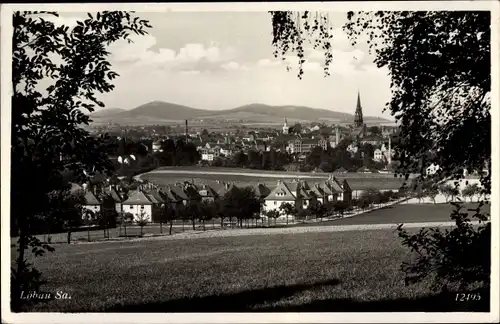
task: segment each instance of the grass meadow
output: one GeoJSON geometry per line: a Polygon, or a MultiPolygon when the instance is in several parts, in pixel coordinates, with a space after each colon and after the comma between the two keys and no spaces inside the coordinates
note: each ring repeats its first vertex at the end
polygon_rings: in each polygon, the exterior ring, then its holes
{"type": "Polygon", "coordinates": [[[242,312],[254,311],[349,312],[483,310],[477,302],[457,303],[454,295],[433,295],[426,283],[405,287],[403,274],[399,269],[402,261],[409,258],[408,250],[402,246],[393,230],[364,231],[243,236],[219,238],[203,238],[167,241],[159,239],[152,240],[56,245],[56,252],[34,259],[36,266],[43,274],[47,282],[42,291],[54,293],[60,291],[70,295],[71,299],[55,299],[29,306],[26,311],[87,312],[242,312]]]}
{"type": "MultiPolygon", "coordinates": [[[[196,183],[205,183],[209,184],[218,180],[224,182],[229,182],[241,185],[253,185],[259,183],[265,184],[272,189],[276,186],[278,179],[288,181],[292,181],[294,176],[300,176],[309,183],[321,182],[326,180],[329,174],[325,173],[315,173],[272,171],[267,171],[243,169],[213,168],[191,168],[193,169],[182,168],[178,170],[170,170],[167,168],[160,169],[147,173],[141,175],[141,179],[147,180],[160,185],[174,184],[180,182],[188,181],[196,183]],[[277,177],[277,175],[284,175],[284,178],[277,177]],[[239,174],[230,174],[232,173],[241,173],[239,174]]],[[[380,190],[397,190],[404,184],[404,179],[388,174],[367,174],[347,173],[345,174],[335,174],[336,178],[342,181],[346,179],[353,190],[363,190],[369,188],[376,188],[380,190]]]]}

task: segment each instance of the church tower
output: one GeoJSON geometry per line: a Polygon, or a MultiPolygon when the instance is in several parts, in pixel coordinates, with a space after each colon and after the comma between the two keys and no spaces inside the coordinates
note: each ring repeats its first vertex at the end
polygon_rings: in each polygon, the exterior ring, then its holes
{"type": "Polygon", "coordinates": [[[283,134],[288,134],[289,132],[289,127],[287,123],[287,119],[285,117],[284,121],[283,130],[283,134]]]}
{"type": "Polygon", "coordinates": [[[364,127],[363,118],[361,103],[359,90],[358,92],[357,103],[355,112],[354,123],[354,127],[359,128],[364,127]]]}

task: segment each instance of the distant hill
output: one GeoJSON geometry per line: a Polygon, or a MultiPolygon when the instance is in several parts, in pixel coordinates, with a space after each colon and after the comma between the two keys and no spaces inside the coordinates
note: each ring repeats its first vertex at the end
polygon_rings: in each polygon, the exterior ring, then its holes
{"type": "MultiPolygon", "coordinates": [[[[148,124],[173,122],[187,119],[210,120],[225,120],[229,121],[244,120],[248,122],[258,122],[281,123],[285,117],[291,123],[295,122],[320,121],[341,122],[339,123],[351,122],[354,118],[352,114],[345,113],[324,109],[319,109],[301,106],[273,106],[256,103],[243,106],[231,109],[221,110],[206,110],[160,101],[153,101],[130,110],[126,110],[118,109],[115,114],[111,112],[115,109],[107,109],[94,114],[93,117],[95,122],[113,122],[121,124],[139,123],[148,124]]],[[[386,123],[390,121],[385,118],[365,116],[365,122],[369,124],[386,123]]]]}
{"type": "Polygon", "coordinates": [[[98,110],[91,114],[92,117],[106,117],[116,115],[127,110],[119,108],[103,108],[105,109],[98,110]]]}
{"type": "Polygon", "coordinates": [[[237,112],[243,112],[267,115],[275,117],[279,117],[282,119],[287,118],[301,120],[313,120],[326,119],[324,118],[339,120],[348,119],[352,119],[354,115],[323,109],[319,109],[301,106],[273,106],[255,103],[253,104],[247,105],[223,111],[226,113],[237,112]]]}

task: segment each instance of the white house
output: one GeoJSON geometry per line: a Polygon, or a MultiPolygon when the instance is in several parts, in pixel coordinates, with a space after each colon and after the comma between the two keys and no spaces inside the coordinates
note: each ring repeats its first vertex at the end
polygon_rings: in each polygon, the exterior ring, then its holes
{"type": "Polygon", "coordinates": [[[132,213],[134,221],[137,221],[140,217],[142,213],[145,219],[152,223],[153,202],[149,199],[147,197],[142,191],[138,190],[130,193],[128,199],[122,203],[123,211],[127,213],[132,213]]]}
{"type": "Polygon", "coordinates": [[[374,149],[374,160],[379,162],[383,161],[384,157],[384,156],[381,150],[380,149],[376,149],[375,151],[374,149]]]}
{"type": "Polygon", "coordinates": [[[275,189],[271,191],[269,195],[265,199],[264,211],[277,210],[284,203],[290,203],[299,209],[308,208],[313,201],[317,201],[321,203],[338,201],[339,200],[346,200],[350,199],[352,191],[347,183],[340,184],[336,178],[330,175],[329,179],[321,183],[317,183],[310,185],[305,181],[296,181],[286,182],[279,180],[275,189]]]}
{"type": "Polygon", "coordinates": [[[265,211],[274,210],[278,210],[281,205],[285,203],[295,204],[296,200],[296,196],[285,182],[278,180],[277,187],[273,190],[271,192],[265,199],[265,203],[263,208],[265,211]]]}
{"type": "Polygon", "coordinates": [[[162,147],[162,142],[161,140],[157,140],[159,141],[155,141],[152,145],[152,148],[153,152],[161,152],[162,150],[161,145],[162,147]]]}
{"type": "Polygon", "coordinates": [[[85,218],[86,212],[85,214],[85,210],[92,212],[94,214],[101,211],[101,202],[92,191],[88,190],[85,190],[85,198],[86,202],[83,206],[84,211],[82,215],[83,218],[85,218]]]}

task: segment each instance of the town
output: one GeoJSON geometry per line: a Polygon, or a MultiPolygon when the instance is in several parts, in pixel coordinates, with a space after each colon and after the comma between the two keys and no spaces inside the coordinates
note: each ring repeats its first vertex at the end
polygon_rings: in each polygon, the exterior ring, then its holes
{"type": "Polygon", "coordinates": [[[332,322],[435,321],[457,312],[469,322],[498,322],[498,291],[496,227],[498,204],[494,198],[497,164],[491,149],[498,148],[498,128],[492,127],[498,78],[493,78],[491,45],[498,29],[498,3],[451,1],[429,9],[418,2],[403,10],[372,4],[373,8],[325,3],[309,5],[317,11],[283,11],[278,4],[233,4],[228,11],[224,4],[153,4],[131,11],[95,6],[51,5],[51,12],[32,3],[30,11],[12,3],[2,6],[2,39],[8,45],[2,53],[2,70],[12,74],[12,82],[2,82],[2,120],[8,146],[2,146],[2,208],[3,220],[2,263],[11,276],[2,276],[2,318],[9,323],[21,323],[30,316],[40,323],[82,321],[88,311],[102,322],[149,321],[133,313],[164,313],[168,322],[332,322]]]}

